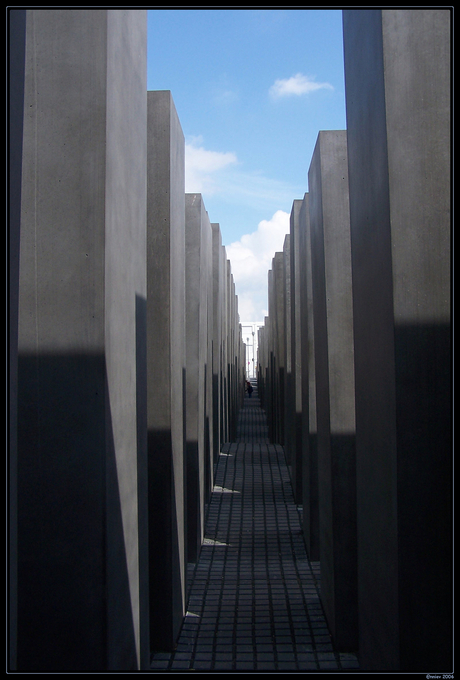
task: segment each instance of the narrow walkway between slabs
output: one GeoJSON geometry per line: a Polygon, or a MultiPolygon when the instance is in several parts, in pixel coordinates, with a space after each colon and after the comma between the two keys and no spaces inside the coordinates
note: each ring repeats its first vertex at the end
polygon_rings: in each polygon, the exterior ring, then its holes
{"type": "Polygon", "coordinates": [[[325,670],[345,671],[359,668],[355,655],[337,653],[334,649],[319,597],[320,580],[319,563],[310,563],[307,557],[301,527],[300,509],[295,504],[283,447],[269,443],[265,413],[260,407],[256,383],[251,397],[246,397],[239,415],[237,441],[223,446],[215,472],[215,484],[208,509],[205,537],[199,559],[191,574],[188,609],[174,653],[158,653],[153,656],[150,670],[159,672],[216,671],[280,671],[285,672],[325,670]]]}

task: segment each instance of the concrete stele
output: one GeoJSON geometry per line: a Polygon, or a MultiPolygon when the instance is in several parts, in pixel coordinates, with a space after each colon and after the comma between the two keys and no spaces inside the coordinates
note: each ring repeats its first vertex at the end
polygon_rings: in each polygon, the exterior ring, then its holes
{"type": "Polygon", "coordinates": [[[344,45],[350,196],[356,384],[357,491],[359,571],[360,662],[369,670],[452,671],[451,480],[452,448],[451,436],[450,279],[450,64],[451,18],[450,9],[344,10],[344,45]]]}
{"type": "Polygon", "coordinates": [[[147,255],[147,339],[149,504],[150,613],[151,649],[172,649],[181,626],[186,604],[186,546],[185,489],[186,483],[184,376],[186,366],[185,343],[185,146],[184,137],[170,91],[148,92],[147,255]]]}
{"type": "Polygon", "coordinates": [[[18,445],[18,668],[25,670],[134,670],[148,663],[147,623],[145,606],[147,587],[144,523],[138,521],[147,500],[140,479],[146,476],[145,401],[145,314],[146,280],[145,250],[146,102],[146,14],[144,10],[27,10],[24,142],[19,300],[18,445]]]}
{"type": "Polygon", "coordinates": [[[195,562],[198,556],[204,533],[205,473],[206,406],[208,348],[208,292],[207,279],[208,255],[206,247],[207,233],[211,228],[201,194],[186,194],[185,201],[186,247],[186,400],[187,476],[187,513],[188,561],[195,562]]]}
{"type": "Polygon", "coordinates": [[[318,438],[318,482],[321,572],[321,596],[332,635],[338,648],[343,651],[356,650],[358,642],[357,614],[355,410],[354,386],[353,331],[347,149],[346,131],[321,131],[319,135],[308,174],[309,182],[315,351],[317,428],[318,438]]]}

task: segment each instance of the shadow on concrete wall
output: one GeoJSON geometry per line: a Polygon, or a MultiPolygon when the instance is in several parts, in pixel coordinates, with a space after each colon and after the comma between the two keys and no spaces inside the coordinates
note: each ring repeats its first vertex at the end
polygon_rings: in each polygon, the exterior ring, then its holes
{"type": "Polygon", "coordinates": [[[187,474],[187,537],[188,561],[195,563],[198,557],[201,545],[200,527],[201,519],[200,482],[199,446],[197,441],[187,441],[186,446],[187,474]]]}
{"type": "Polygon", "coordinates": [[[360,654],[367,668],[378,670],[385,668],[429,672],[449,671],[452,667],[453,599],[453,503],[452,491],[453,477],[451,328],[445,323],[405,323],[395,324],[392,335],[394,346],[375,349],[382,334],[355,354],[358,384],[372,387],[357,390],[357,457],[358,581],[360,597],[360,654]],[[375,359],[380,355],[390,358],[384,363],[375,359]]]}
{"type": "Polygon", "coordinates": [[[451,330],[448,324],[406,324],[395,327],[396,371],[398,377],[396,395],[396,420],[398,443],[398,485],[401,490],[398,499],[401,510],[398,514],[398,539],[400,546],[400,601],[402,640],[401,668],[415,670],[451,669],[453,605],[453,496],[452,492],[453,476],[451,330]]]}
{"type": "Polygon", "coordinates": [[[176,482],[174,474],[172,434],[170,430],[149,430],[148,435],[148,447],[149,455],[148,468],[149,490],[149,553],[150,575],[150,621],[151,651],[165,651],[173,649],[182,623],[184,610],[181,575],[181,559],[179,541],[178,509],[176,503],[176,482]]]}
{"type": "Polygon", "coordinates": [[[18,421],[20,425],[18,436],[18,670],[102,670],[109,667],[135,669],[137,665],[133,621],[117,471],[104,355],[60,355],[38,356],[20,354],[18,361],[18,421]]]}

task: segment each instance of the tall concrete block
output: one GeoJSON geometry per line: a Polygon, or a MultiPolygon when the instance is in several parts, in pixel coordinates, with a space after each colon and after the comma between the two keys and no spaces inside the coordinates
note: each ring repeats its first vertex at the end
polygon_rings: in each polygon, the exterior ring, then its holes
{"type": "Polygon", "coordinates": [[[301,337],[300,348],[302,370],[301,379],[302,425],[302,485],[303,507],[303,526],[308,554],[311,561],[316,561],[320,560],[319,545],[318,470],[316,394],[315,346],[314,327],[312,270],[311,233],[309,205],[309,194],[305,194],[302,203],[299,214],[299,293],[301,337]]]}
{"type": "Polygon", "coordinates": [[[450,11],[446,9],[390,10],[344,11],[344,40],[353,280],[356,393],[357,496],[359,569],[360,664],[362,668],[379,670],[452,671],[451,409],[450,394],[450,11]]]}
{"type": "Polygon", "coordinates": [[[319,134],[309,171],[309,182],[315,350],[317,426],[318,442],[318,475],[321,577],[321,597],[332,634],[338,648],[345,651],[356,649],[358,640],[357,619],[356,504],[355,415],[351,270],[347,149],[346,131],[326,131],[319,134]]]}
{"type": "Polygon", "coordinates": [[[235,382],[235,349],[234,318],[234,300],[235,290],[230,260],[226,259],[226,266],[226,353],[227,401],[228,440],[229,441],[234,441],[236,437],[235,398],[234,386],[235,382]]]}
{"type": "Polygon", "coordinates": [[[267,366],[267,386],[265,398],[266,402],[266,410],[268,422],[268,429],[269,439],[272,444],[276,440],[274,414],[274,353],[273,349],[274,323],[274,295],[273,272],[273,268],[268,271],[267,279],[268,291],[268,309],[269,313],[267,319],[266,327],[267,331],[267,354],[266,358],[267,366]]]}
{"type": "Polygon", "coordinates": [[[227,301],[228,296],[227,281],[227,259],[225,246],[222,246],[221,261],[222,293],[222,389],[222,427],[223,441],[228,443],[229,439],[228,410],[228,363],[227,359],[228,345],[228,334],[227,330],[228,326],[227,301]]]}
{"type": "Polygon", "coordinates": [[[262,346],[263,350],[261,365],[261,369],[263,373],[263,407],[266,413],[268,429],[268,436],[270,437],[270,384],[270,317],[266,316],[264,319],[263,336],[263,342],[262,346]]]}
{"type": "Polygon", "coordinates": [[[291,311],[290,319],[291,327],[291,354],[292,432],[291,442],[292,452],[292,474],[294,495],[297,504],[302,504],[302,480],[303,458],[302,421],[303,417],[302,402],[302,390],[301,321],[300,286],[300,256],[299,237],[300,224],[299,215],[304,201],[296,200],[293,203],[290,218],[290,289],[291,311]]]}
{"type": "Polygon", "coordinates": [[[148,93],[147,252],[147,362],[148,398],[149,530],[151,648],[156,649],[173,649],[185,611],[187,555],[186,548],[185,485],[186,480],[185,429],[185,222],[184,138],[170,91],[156,91],[148,93]]]}
{"type": "Polygon", "coordinates": [[[231,428],[230,433],[232,442],[236,440],[236,432],[238,405],[238,386],[237,382],[238,368],[238,339],[239,321],[237,309],[237,298],[234,277],[231,271],[231,263],[228,261],[230,276],[230,282],[229,297],[230,303],[229,316],[229,330],[230,328],[229,343],[230,348],[229,359],[230,389],[230,404],[231,428]]]}
{"type": "Polygon", "coordinates": [[[67,671],[135,670],[148,664],[148,613],[143,604],[148,598],[145,513],[146,499],[145,338],[146,262],[146,14],[144,10],[28,10],[27,18],[19,301],[18,374],[18,668],[22,670],[67,671]]]}
{"type": "Polygon", "coordinates": [[[8,15],[8,77],[9,99],[8,158],[9,180],[8,213],[9,335],[9,420],[8,424],[9,442],[9,580],[9,670],[17,670],[17,600],[18,596],[17,573],[18,569],[17,550],[18,528],[17,518],[18,508],[17,490],[18,476],[17,423],[18,383],[18,322],[21,197],[24,104],[26,33],[26,9],[10,9],[8,15]]]}
{"type": "Polygon", "coordinates": [[[292,388],[292,370],[291,321],[291,257],[290,234],[286,234],[283,246],[283,279],[282,286],[284,299],[283,304],[283,332],[285,340],[284,347],[284,362],[285,366],[284,387],[284,411],[285,433],[285,453],[292,481],[296,470],[292,471],[295,466],[294,404],[294,396],[292,388]]]}
{"type": "Polygon", "coordinates": [[[265,404],[266,368],[266,331],[265,327],[258,327],[258,342],[256,370],[256,375],[258,383],[258,389],[261,408],[265,410],[265,404]]]}
{"type": "Polygon", "coordinates": [[[221,402],[222,441],[226,442],[230,441],[229,436],[229,427],[228,418],[229,414],[228,405],[228,313],[227,309],[228,301],[227,270],[228,264],[225,246],[222,246],[221,255],[221,266],[220,270],[222,297],[221,303],[222,315],[222,346],[221,353],[222,359],[221,402]]]}
{"type": "Polygon", "coordinates": [[[223,293],[222,288],[222,275],[221,271],[222,265],[221,253],[222,249],[222,238],[219,224],[212,222],[212,289],[213,325],[212,366],[212,375],[213,423],[213,469],[217,462],[217,457],[220,451],[220,447],[223,442],[222,431],[222,419],[221,415],[222,405],[222,297],[223,293]]]}
{"type": "Polygon", "coordinates": [[[206,212],[205,229],[203,243],[205,254],[206,267],[205,272],[205,283],[207,295],[206,317],[207,329],[207,352],[205,370],[205,478],[204,497],[205,503],[209,502],[213,486],[213,462],[219,451],[215,449],[214,436],[214,421],[215,417],[213,395],[213,359],[214,337],[214,319],[215,309],[213,303],[213,229],[206,212]]]}
{"type": "Polygon", "coordinates": [[[207,400],[208,332],[208,291],[207,270],[209,265],[207,243],[211,227],[201,194],[185,194],[186,249],[186,412],[187,464],[187,511],[188,561],[196,562],[204,535],[206,456],[207,400]]]}
{"type": "Polygon", "coordinates": [[[284,294],[284,256],[282,252],[276,252],[273,261],[274,310],[274,347],[275,369],[274,381],[275,389],[275,414],[276,442],[284,445],[285,439],[285,374],[286,370],[285,347],[286,339],[285,335],[284,318],[285,299],[284,294]]]}
{"type": "MultiPolygon", "coordinates": [[[[268,325],[269,321],[267,316],[264,319],[264,325],[258,329],[258,343],[257,366],[258,388],[261,406],[267,415],[268,416],[267,387],[268,389],[268,325]]],[[[267,426],[268,424],[268,417],[267,418],[267,426]]]]}
{"type": "Polygon", "coordinates": [[[269,346],[270,350],[269,357],[270,393],[269,405],[270,403],[269,418],[269,435],[271,443],[279,443],[279,404],[277,400],[279,399],[278,378],[278,362],[279,360],[277,346],[278,333],[277,326],[277,315],[275,275],[275,261],[273,257],[272,262],[272,267],[268,273],[268,299],[269,317],[270,321],[269,326],[269,346]]]}

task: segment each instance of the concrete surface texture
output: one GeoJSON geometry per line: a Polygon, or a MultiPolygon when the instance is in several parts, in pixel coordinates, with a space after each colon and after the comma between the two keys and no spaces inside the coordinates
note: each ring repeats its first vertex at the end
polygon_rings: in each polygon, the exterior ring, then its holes
{"type": "Polygon", "coordinates": [[[284,349],[284,362],[285,366],[284,385],[284,412],[285,434],[285,442],[284,446],[289,466],[291,470],[295,464],[295,451],[293,447],[294,434],[293,429],[294,399],[294,395],[292,391],[292,357],[291,328],[291,257],[290,234],[286,234],[283,246],[283,280],[282,284],[283,296],[283,317],[281,321],[283,325],[285,338],[284,349]]]}
{"type": "Polygon", "coordinates": [[[319,133],[308,175],[309,181],[312,266],[312,285],[315,347],[315,372],[317,428],[319,517],[321,541],[320,546],[320,558],[322,566],[322,599],[331,630],[338,647],[344,651],[357,648],[356,518],[354,364],[350,234],[348,188],[347,142],[346,131],[323,131],[319,133]]]}
{"type": "Polygon", "coordinates": [[[148,92],[148,141],[147,252],[148,286],[147,291],[147,340],[149,507],[150,622],[151,648],[171,647],[174,643],[185,611],[186,545],[186,491],[184,374],[186,367],[185,340],[185,148],[184,137],[170,91],[148,92]]]}
{"type": "Polygon", "coordinates": [[[22,181],[22,163],[26,32],[26,9],[10,11],[8,18],[8,31],[10,37],[8,47],[9,118],[8,141],[9,186],[8,193],[8,227],[9,245],[8,280],[10,293],[8,314],[9,332],[9,391],[8,395],[9,409],[8,419],[9,437],[9,474],[8,479],[10,504],[8,546],[9,553],[10,595],[9,622],[10,640],[8,659],[11,668],[17,668],[17,596],[18,592],[17,575],[18,558],[17,513],[17,483],[18,479],[17,456],[18,350],[19,259],[22,181]]]}
{"type": "Polygon", "coordinates": [[[222,300],[223,294],[221,278],[222,261],[221,257],[222,245],[222,237],[220,227],[218,223],[212,223],[212,303],[213,313],[212,324],[213,328],[212,359],[212,390],[213,412],[213,452],[212,450],[213,461],[212,470],[217,462],[222,440],[222,300]]]}
{"type": "Polygon", "coordinates": [[[142,254],[145,244],[146,109],[146,32],[144,11],[27,10],[19,304],[18,443],[18,666],[23,669],[61,670],[70,667],[81,670],[139,666],[145,651],[141,631],[146,575],[139,545],[146,537],[139,534],[138,458],[142,470],[145,442],[138,440],[139,425],[137,373],[146,369],[139,366],[146,291],[146,269],[142,254]],[[129,141],[122,131],[130,129],[129,141]]]}
{"type": "Polygon", "coordinates": [[[205,460],[206,454],[206,432],[207,422],[206,409],[210,396],[207,392],[207,380],[210,369],[208,358],[208,339],[210,332],[208,325],[208,305],[212,304],[208,297],[208,268],[213,264],[207,249],[212,237],[211,227],[201,194],[187,194],[185,205],[186,236],[186,419],[187,457],[187,508],[188,560],[195,562],[203,539],[205,495],[205,466],[209,468],[209,462],[205,460]]]}
{"type": "Polygon", "coordinates": [[[360,621],[360,655],[369,669],[443,669],[451,648],[451,577],[450,572],[451,512],[450,330],[449,284],[450,270],[450,14],[448,10],[424,9],[414,12],[406,10],[344,10],[344,41],[352,249],[356,382],[357,493],[360,621]],[[425,555],[436,555],[423,570],[417,569],[425,555]]]}
{"type": "Polygon", "coordinates": [[[287,320],[291,327],[291,373],[292,411],[290,424],[291,430],[291,444],[292,456],[291,473],[293,480],[293,485],[296,502],[301,505],[303,501],[302,490],[303,447],[302,424],[302,384],[301,327],[300,280],[300,255],[299,232],[300,224],[299,217],[303,202],[299,200],[294,200],[290,217],[290,287],[291,313],[287,320]]]}
{"type": "Polygon", "coordinates": [[[303,518],[303,526],[308,553],[311,560],[319,560],[319,522],[318,499],[318,473],[316,395],[315,346],[313,306],[311,252],[311,234],[309,200],[309,194],[305,194],[299,216],[299,248],[300,254],[299,263],[300,269],[299,282],[300,286],[299,299],[301,310],[301,344],[300,348],[302,365],[302,446],[303,450],[302,471],[303,518]]]}

